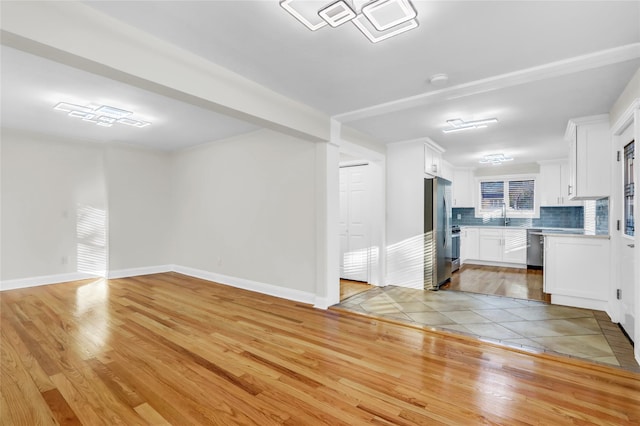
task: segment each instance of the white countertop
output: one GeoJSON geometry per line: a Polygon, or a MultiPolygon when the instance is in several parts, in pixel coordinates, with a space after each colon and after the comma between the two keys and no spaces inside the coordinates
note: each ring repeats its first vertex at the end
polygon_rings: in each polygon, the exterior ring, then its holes
{"type": "Polygon", "coordinates": [[[564,228],[542,227],[532,227],[504,226],[494,226],[472,225],[464,225],[459,227],[461,228],[498,229],[521,229],[525,230],[532,229],[541,230],[540,234],[546,237],[580,237],[599,238],[608,239],[611,237],[607,234],[602,235],[590,233],[581,228],[564,228]]]}

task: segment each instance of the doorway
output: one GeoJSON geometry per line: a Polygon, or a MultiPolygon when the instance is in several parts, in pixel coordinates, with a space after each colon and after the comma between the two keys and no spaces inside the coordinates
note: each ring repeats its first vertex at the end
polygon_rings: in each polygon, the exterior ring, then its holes
{"type": "Polygon", "coordinates": [[[385,190],[386,186],[385,173],[385,155],[342,139],[339,150],[338,173],[338,227],[337,232],[339,239],[339,258],[337,275],[341,278],[335,282],[336,295],[340,294],[340,301],[348,294],[356,294],[373,286],[384,286],[386,245],[385,234],[385,190]]]}
{"type": "Polygon", "coordinates": [[[619,267],[619,285],[616,291],[616,298],[619,302],[619,317],[620,325],[631,339],[634,340],[635,332],[635,261],[635,191],[636,173],[634,165],[635,157],[635,148],[634,127],[633,122],[616,138],[615,148],[619,154],[620,159],[617,163],[614,188],[618,213],[616,217],[622,218],[620,228],[621,235],[618,239],[619,267]]]}
{"type": "Polygon", "coordinates": [[[339,222],[340,252],[340,279],[365,283],[369,283],[369,270],[371,251],[371,222],[368,216],[369,182],[369,164],[365,163],[345,163],[340,165],[339,188],[339,207],[340,211],[339,222]]]}

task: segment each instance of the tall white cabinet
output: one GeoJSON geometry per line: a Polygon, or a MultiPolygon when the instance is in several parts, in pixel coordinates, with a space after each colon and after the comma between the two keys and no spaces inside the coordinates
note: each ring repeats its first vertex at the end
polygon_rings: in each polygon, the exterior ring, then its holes
{"type": "Polygon", "coordinates": [[[611,156],[611,138],[609,128],[609,119],[608,114],[573,119],[569,121],[565,135],[565,139],[569,142],[570,147],[568,164],[569,174],[567,192],[570,199],[584,200],[608,197],[611,191],[610,184],[611,164],[613,160],[611,156]]]}

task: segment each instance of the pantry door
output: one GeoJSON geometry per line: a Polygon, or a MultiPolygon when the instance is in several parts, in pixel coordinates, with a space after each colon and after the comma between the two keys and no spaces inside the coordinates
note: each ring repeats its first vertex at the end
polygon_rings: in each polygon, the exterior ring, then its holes
{"type": "Polygon", "coordinates": [[[368,217],[368,177],[369,165],[360,165],[340,167],[340,241],[341,245],[340,256],[340,277],[344,279],[367,282],[369,278],[370,251],[370,227],[368,217]]]}

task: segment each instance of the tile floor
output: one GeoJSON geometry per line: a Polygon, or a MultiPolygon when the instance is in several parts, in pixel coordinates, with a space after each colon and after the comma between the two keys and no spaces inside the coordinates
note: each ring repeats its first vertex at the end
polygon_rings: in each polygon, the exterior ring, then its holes
{"type": "Polygon", "coordinates": [[[497,343],[527,350],[552,352],[624,368],[631,371],[640,372],[640,368],[634,359],[632,345],[615,323],[611,323],[609,317],[603,312],[553,305],[538,301],[454,291],[426,291],[393,286],[376,287],[348,298],[331,308],[345,310],[415,324],[424,325],[477,337],[497,343]]]}

